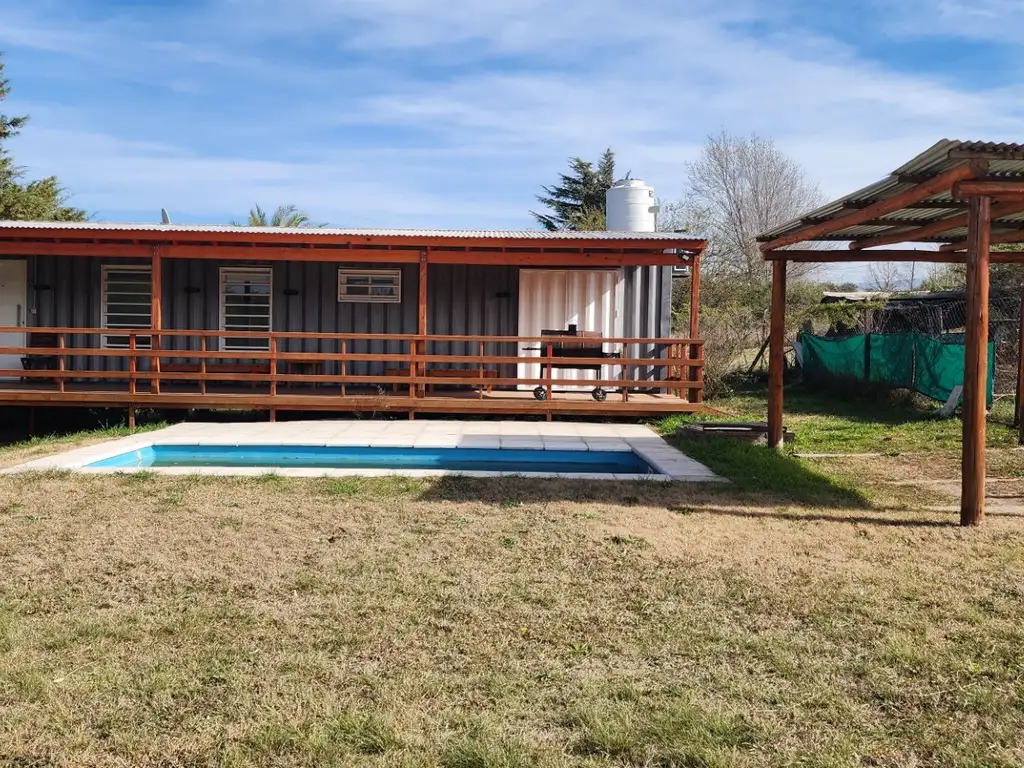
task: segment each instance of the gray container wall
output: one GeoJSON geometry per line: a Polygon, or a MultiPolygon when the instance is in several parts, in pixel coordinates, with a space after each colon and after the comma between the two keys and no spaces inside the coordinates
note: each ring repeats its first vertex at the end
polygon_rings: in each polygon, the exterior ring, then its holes
{"type": "MultiPolygon", "coordinates": [[[[337,301],[338,263],[273,263],[273,328],[277,331],[366,334],[417,334],[418,265],[402,265],[402,302],[394,304],[344,303],[337,301]]],[[[518,267],[471,265],[431,265],[428,274],[428,332],[455,335],[516,335],[518,320],[518,267]]],[[[30,325],[42,327],[99,327],[101,322],[101,264],[148,263],[144,260],[109,261],[76,257],[37,257],[29,261],[30,311],[35,298],[35,312],[30,315],[30,325]],[[49,286],[46,290],[32,291],[31,285],[49,286]]],[[[163,328],[172,329],[215,330],[219,328],[219,264],[208,260],[165,260],[163,267],[163,328]]],[[[408,342],[365,340],[348,342],[347,351],[374,354],[402,354],[408,351],[408,342]]],[[[281,342],[280,351],[339,352],[338,340],[294,339],[281,342]]],[[[124,370],[127,362],[118,356],[69,359],[72,369],[124,370]]],[[[441,354],[476,354],[477,345],[436,342],[431,351],[441,354]]],[[[356,375],[381,374],[385,367],[400,367],[399,363],[349,364],[349,372],[356,375]]],[[[199,350],[199,339],[167,337],[166,349],[199,350]]],[[[69,336],[66,345],[81,347],[99,346],[99,337],[69,336]]],[[[514,345],[488,344],[487,354],[514,354],[514,345]]],[[[351,268],[382,268],[378,265],[344,265],[351,268]]]]}
{"type": "MultiPolygon", "coordinates": [[[[641,338],[671,338],[672,267],[626,267],[624,271],[624,332],[626,337],[641,338]]],[[[641,357],[667,357],[667,348],[651,345],[638,345],[637,354],[641,357]]],[[[644,369],[633,372],[638,379],[650,378],[663,378],[667,374],[662,367],[651,369],[644,369]]]]}

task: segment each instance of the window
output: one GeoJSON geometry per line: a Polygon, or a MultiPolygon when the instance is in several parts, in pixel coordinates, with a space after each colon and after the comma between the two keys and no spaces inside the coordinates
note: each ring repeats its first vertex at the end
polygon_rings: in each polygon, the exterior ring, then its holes
{"type": "Polygon", "coordinates": [[[339,269],[338,302],[387,303],[401,303],[401,269],[367,270],[359,270],[339,269]]]}
{"type": "MultiPolygon", "coordinates": [[[[152,316],[152,275],[150,266],[104,265],[101,269],[102,296],[101,305],[101,326],[105,329],[140,329],[151,328],[152,316]]],[[[129,335],[103,335],[102,347],[126,350],[130,345],[129,335]]],[[[136,336],[137,348],[151,348],[151,336],[136,336]]]]}
{"type": "MultiPolygon", "coordinates": [[[[259,267],[222,267],[220,271],[220,330],[225,331],[254,332],[269,333],[271,329],[272,307],[272,269],[259,267]]],[[[229,351],[269,351],[269,338],[224,336],[221,341],[221,349],[229,351]]]]}

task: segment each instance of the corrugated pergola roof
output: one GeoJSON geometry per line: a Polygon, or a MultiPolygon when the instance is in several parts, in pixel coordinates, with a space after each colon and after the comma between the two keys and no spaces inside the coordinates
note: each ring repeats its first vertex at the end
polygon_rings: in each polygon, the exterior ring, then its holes
{"type": "MultiPolygon", "coordinates": [[[[983,180],[1024,180],[1024,144],[998,143],[944,139],[893,172],[884,179],[843,197],[805,215],[763,233],[757,240],[767,243],[783,237],[794,236],[813,226],[829,223],[855,211],[880,203],[972,161],[987,161],[988,165],[983,180]]],[[[968,202],[953,198],[950,188],[945,188],[928,197],[867,221],[808,238],[817,241],[851,241],[855,244],[874,238],[906,237],[891,242],[955,243],[966,239],[967,231],[965,216],[968,202]],[[948,227],[941,227],[945,220],[951,220],[948,227]]],[[[1007,202],[992,207],[992,237],[1010,236],[1019,230],[1024,241],[1024,205],[1007,202]]]]}

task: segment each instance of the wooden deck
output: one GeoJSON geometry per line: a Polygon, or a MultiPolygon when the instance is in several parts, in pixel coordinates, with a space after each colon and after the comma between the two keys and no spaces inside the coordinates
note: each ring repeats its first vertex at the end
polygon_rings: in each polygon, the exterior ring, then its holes
{"type": "Polygon", "coordinates": [[[266,343],[264,347],[235,352],[219,349],[221,332],[156,330],[118,331],[120,337],[129,339],[128,348],[110,349],[99,344],[103,329],[32,329],[49,340],[47,347],[0,348],[0,353],[23,357],[26,370],[0,370],[0,406],[127,407],[132,421],[135,408],[232,409],[280,411],[380,412],[470,414],[573,414],[583,416],[648,416],[702,410],[703,342],[691,339],[600,339],[615,357],[559,359],[557,345],[566,339],[539,337],[422,336],[279,333],[249,335],[266,343]],[[608,394],[604,401],[595,400],[589,392],[597,386],[608,394]],[[573,370],[572,363],[592,368],[586,373],[573,370]],[[283,351],[306,345],[319,351],[283,351]],[[366,352],[370,344],[390,352],[366,352]],[[509,351],[531,349],[539,354],[509,351]],[[534,397],[535,388],[545,399],[534,397]]]}
{"type": "Polygon", "coordinates": [[[583,416],[641,416],[700,411],[704,406],[662,393],[631,393],[625,402],[615,392],[604,402],[596,402],[588,392],[556,392],[551,400],[537,401],[530,391],[502,390],[483,392],[440,388],[430,395],[412,397],[406,392],[378,391],[371,388],[352,388],[343,396],[336,388],[295,386],[279,388],[276,395],[271,395],[267,385],[208,386],[205,395],[194,386],[163,384],[158,394],[140,386],[133,395],[125,384],[103,383],[68,383],[63,393],[53,384],[0,381],[0,406],[57,406],[207,409],[320,411],[473,414],[573,414],[583,416]]]}

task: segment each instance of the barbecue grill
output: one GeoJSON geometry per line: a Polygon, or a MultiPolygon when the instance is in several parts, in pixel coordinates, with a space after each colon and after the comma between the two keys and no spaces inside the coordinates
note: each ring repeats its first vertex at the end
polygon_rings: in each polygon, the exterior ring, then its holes
{"type": "MultiPolygon", "coordinates": [[[[621,358],[621,352],[605,352],[600,342],[595,343],[591,340],[603,338],[601,332],[578,331],[576,325],[569,325],[567,330],[543,329],[541,336],[566,337],[574,340],[552,342],[552,358],[560,358],[551,362],[541,362],[541,375],[544,376],[549,364],[552,370],[589,370],[596,371],[599,379],[602,363],[574,363],[573,359],[601,358],[610,360],[621,358]]],[[[599,402],[606,400],[608,391],[598,384],[591,392],[592,397],[599,402]]],[[[536,399],[542,401],[547,398],[547,389],[544,385],[535,387],[533,393],[536,399]]],[[[545,347],[532,347],[526,349],[546,351],[545,347]]]]}

